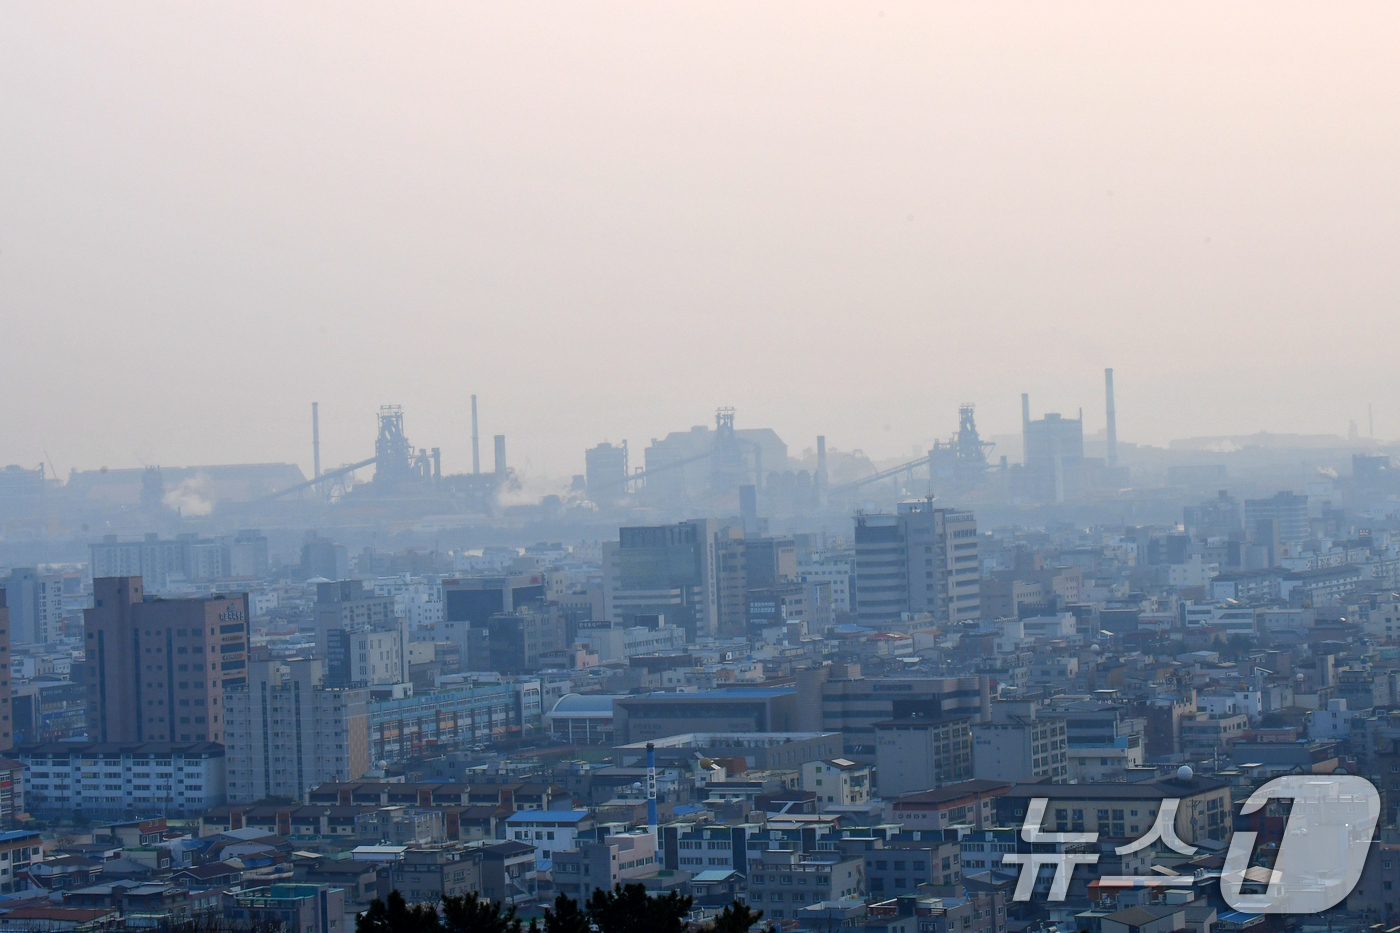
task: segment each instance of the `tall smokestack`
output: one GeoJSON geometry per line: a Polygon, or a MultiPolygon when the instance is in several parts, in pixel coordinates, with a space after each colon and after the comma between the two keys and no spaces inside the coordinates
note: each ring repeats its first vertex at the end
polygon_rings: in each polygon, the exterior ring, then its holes
{"type": "Polygon", "coordinates": [[[506,463],[505,435],[494,435],[495,474],[499,477],[503,477],[506,473],[507,468],[506,463]]]}
{"type": "Polygon", "coordinates": [[[1107,448],[1106,459],[1108,467],[1116,467],[1117,463],[1116,438],[1116,417],[1112,368],[1105,368],[1107,435],[1106,434],[1107,448]]]}
{"type": "Polygon", "coordinates": [[[474,393],[471,398],[472,434],[472,454],[473,474],[480,474],[479,438],[478,429],[477,398],[474,393]]]}
{"type": "Polygon", "coordinates": [[[313,448],[313,473],[315,479],[319,479],[321,475],[319,443],[319,426],[318,403],[313,401],[312,406],[313,448]]]}

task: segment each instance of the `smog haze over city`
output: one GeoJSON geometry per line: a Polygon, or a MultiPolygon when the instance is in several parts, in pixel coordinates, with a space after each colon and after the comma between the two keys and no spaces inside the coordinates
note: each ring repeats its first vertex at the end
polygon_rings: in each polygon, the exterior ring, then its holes
{"type": "Polygon", "coordinates": [[[1400,613],[1400,105],[1400,5],[1378,3],[986,3],[13,3],[0,10],[0,288],[7,340],[0,383],[0,867],[0,933],[123,933],[170,918],[169,932],[512,933],[463,913],[470,893],[556,933],[636,933],[617,918],[648,913],[658,933],[866,930],[876,933],[1373,933],[1400,923],[1400,613]],[[1237,858],[1277,881],[1321,920],[1242,892],[1237,858]],[[1304,878],[1282,851],[1306,830],[1332,876],[1304,878]],[[1307,821],[1344,798],[1367,816],[1344,826],[1307,821]],[[1286,797],[1316,794],[1284,820],[1244,801],[1286,797]],[[1053,849],[1067,887],[1025,867],[1053,849]]]}

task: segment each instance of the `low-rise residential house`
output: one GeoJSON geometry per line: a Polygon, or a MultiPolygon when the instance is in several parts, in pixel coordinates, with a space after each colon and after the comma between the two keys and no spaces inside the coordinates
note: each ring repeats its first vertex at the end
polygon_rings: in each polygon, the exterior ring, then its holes
{"type": "Polygon", "coordinates": [[[869,766],[858,764],[843,757],[818,761],[806,762],[802,765],[801,778],[801,790],[816,793],[816,806],[819,813],[833,807],[861,806],[869,802],[871,794],[871,774],[869,766]]]}
{"type": "Polygon", "coordinates": [[[941,842],[896,840],[883,847],[864,852],[867,890],[872,898],[884,898],[916,894],[920,884],[951,886],[961,884],[961,855],[959,842],[953,841],[941,842]]]}
{"type": "Polygon", "coordinates": [[[348,909],[366,909],[375,898],[384,900],[391,890],[390,879],[390,863],[382,864],[343,858],[315,858],[297,866],[295,881],[323,886],[336,887],[344,890],[348,909]]]}
{"type": "Polygon", "coordinates": [[[481,894],[508,907],[530,903],[536,898],[538,889],[536,851],[532,844],[509,840],[479,847],[483,857],[481,875],[481,894]]]}
{"type": "Polygon", "coordinates": [[[603,842],[581,842],[575,849],[555,852],[552,873],[555,890],[581,901],[586,900],[595,888],[610,890],[617,884],[627,884],[655,874],[659,871],[655,837],[649,831],[608,835],[603,842]]]}
{"type": "Polygon", "coordinates": [[[1185,907],[1181,905],[1129,906],[1128,907],[1102,917],[1099,922],[1101,933],[1170,933],[1174,931],[1186,929],[1185,907]]]}
{"type": "Polygon", "coordinates": [[[764,828],[761,824],[748,822],[717,824],[705,821],[678,821],[660,826],[662,845],[659,856],[665,870],[682,870],[697,873],[705,871],[735,871],[746,875],[748,870],[748,848],[751,840],[757,839],[764,828]]]}
{"type": "Polygon", "coordinates": [[[901,796],[886,803],[884,817],[887,822],[901,824],[909,831],[939,831],[955,825],[965,824],[980,828],[995,823],[994,800],[1014,786],[1009,782],[990,780],[969,780],[934,789],[901,796]]]}
{"type": "Polygon", "coordinates": [[[188,919],[193,915],[190,891],[168,883],[132,881],[117,881],[63,891],[63,906],[112,909],[120,910],[128,927],[156,926],[165,921],[180,921],[188,919]]]}
{"type": "Polygon", "coordinates": [[[402,853],[402,858],[389,864],[391,889],[398,890],[409,904],[422,903],[437,904],[445,896],[456,896],[481,889],[483,856],[480,848],[470,848],[460,842],[419,847],[409,847],[402,853]]]}
{"type": "Polygon", "coordinates": [[[236,885],[241,881],[244,871],[243,867],[226,862],[219,861],[179,869],[171,873],[170,879],[172,883],[190,889],[197,889],[213,887],[227,887],[236,885]]]}
{"type": "Polygon", "coordinates": [[[536,850],[538,860],[550,861],[555,852],[576,848],[576,840],[580,834],[592,829],[593,821],[588,810],[546,810],[542,811],[518,811],[506,819],[507,839],[532,845],[536,850]]]}
{"type": "Polygon", "coordinates": [[[44,852],[39,831],[30,830],[0,831],[0,894],[11,894],[28,890],[30,886],[29,869],[44,861],[44,852]]]}

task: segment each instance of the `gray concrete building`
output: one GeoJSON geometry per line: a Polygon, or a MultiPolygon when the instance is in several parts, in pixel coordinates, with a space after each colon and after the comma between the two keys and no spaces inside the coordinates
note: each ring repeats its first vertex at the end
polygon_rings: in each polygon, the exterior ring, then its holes
{"type": "Polygon", "coordinates": [[[672,525],[620,527],[618,542],[603,546],[604,612],[607,618],[631,625],[637,617],[664,615],[668,623],[684,628],[689,639],[714,636],[719,630],[719,597],[717,563],[718,523],[715,519],[697,519],[672,525]]]}
{"type": "Polygon", "coordinates": [[[327,687],[322,682],[322,661],[310,659],[294,659],[288,662],[266,661],[251,663],[247,680],[224,690],[225,742],[227,749],[227,787],[229,803],[252,803],[272,796],[301,801],[308,790],[325,782],[354,780],[369,768],[368,690],[361,688],[327,687]]]}
{"type": "Polygon", "coordinates": [[[876,725],[876,773],[877,789],[882,797],[889,798],[941,787],[973,778],[971,718],[951,717],[943,719],[912,718],[882,722],[876,725]]]}
{"type": "Polygon", "coordinates": [[[980,620],[980,562],[976,520],[971,512],[936,507],[931,499],[901,503],[896,513],[860,513],[855,518],[855,571],[851,601],[858,620],[863,625],[879,626],[900,619],[905,613],[926,613],[945,625],[980,620]]]}

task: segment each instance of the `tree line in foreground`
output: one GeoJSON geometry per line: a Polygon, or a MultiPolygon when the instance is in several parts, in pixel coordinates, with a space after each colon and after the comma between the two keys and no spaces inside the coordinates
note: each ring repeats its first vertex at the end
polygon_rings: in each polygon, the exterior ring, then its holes
{"type": "MultiPolygon", "coordinates": [[[[598,889],[583,903],[560,893],[551,908],[546,908],[542,919],[531,919],[527,926],[514,908],[474,893],[442,897],[440,910],[432,904],[409,905],[396,889],[384,900],[377,899],[357,919],[355,933],[685,933],[693,898],[675,893],[649,895],[642,884],[617,885],[612,891],[598,889]]],[[[762,919],[762,914],[735,900],[711,921],[706,933],[748,933],[762,919]]]]}

